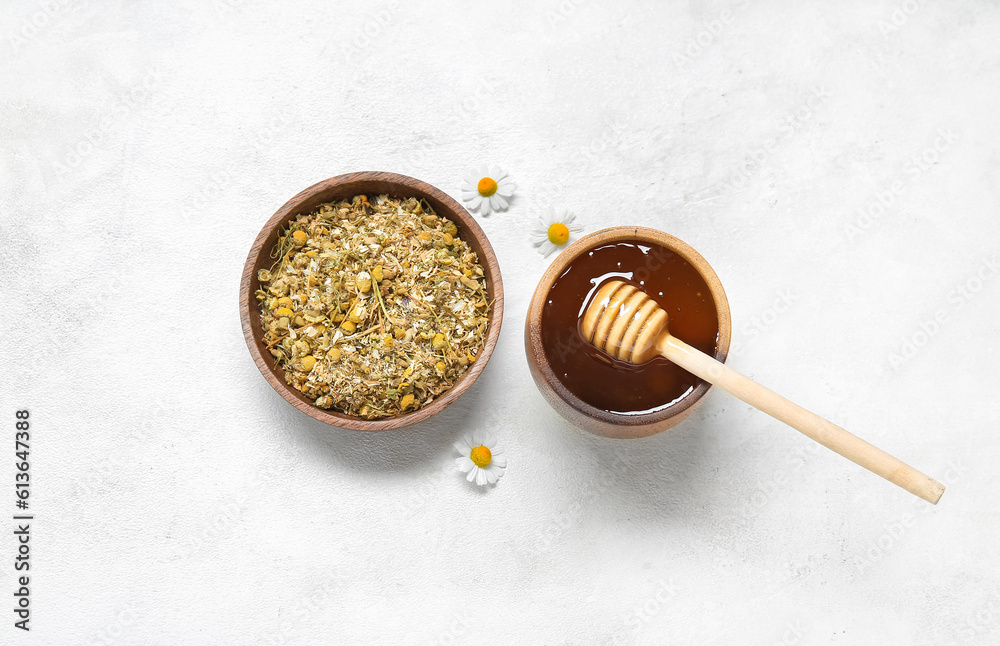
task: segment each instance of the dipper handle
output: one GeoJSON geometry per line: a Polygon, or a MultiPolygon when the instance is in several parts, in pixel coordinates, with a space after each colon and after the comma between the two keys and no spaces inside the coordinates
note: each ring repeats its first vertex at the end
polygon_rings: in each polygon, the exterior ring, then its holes
{"type": "Polygon", "coordinates": [[[690,372],[790,426],[830,449],[932,504],[936,504],[944,492],[943,485],[851,433],[792,402],[669,334],[668,314],[641,290],[620,280],[607,281],[600,287],[587,307],[580,322],[581,334],[594,346],[621,361],[640,365],[660,354],[690,372]]]}
{"type": "Polygon", "coordinates": [[[655,346],[661,355],[704,380],[715,385],[754,407],[789,425],[812,439],[890,482],[933,504],[937,504],[945,489],[942,484],[844,429],[807,410],[664,331],[655,346]]]}

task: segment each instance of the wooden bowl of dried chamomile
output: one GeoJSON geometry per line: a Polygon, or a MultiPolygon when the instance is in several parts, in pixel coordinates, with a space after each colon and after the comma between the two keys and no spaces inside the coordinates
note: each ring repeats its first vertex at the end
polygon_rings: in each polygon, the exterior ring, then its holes
{"type": "Polygon", "coordinates": [[[392,430],[430,418],[456,401],[481,374],[498,340],[502,320],[503,287],[496,255],[480,226],[459,203],[435,187],[411,177],[385,172],[359,172],[336,176],[313,185],[289,200],[268,220],[251,247],[243,272],[240,293],[240,317],[249,352],[264,378],[289,403],[314,418],[337,427],[368,431],[392,430]]]}

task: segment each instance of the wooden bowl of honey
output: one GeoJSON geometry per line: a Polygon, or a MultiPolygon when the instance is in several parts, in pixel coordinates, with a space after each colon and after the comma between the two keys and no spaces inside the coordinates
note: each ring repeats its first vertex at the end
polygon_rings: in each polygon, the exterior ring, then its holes
{"type": "Polygon", "coordinates": [[[613,227],[587,235],[562,252],[543,275],[533,295],[525,325],[525,345],[529,368],[539,390],[550,405],[569,422],[592,433],[615,438],[641,438],[669,429],[691,414],[711,385],[661,357],[636,367],[613,359],[583,339],[578,322],[589,300],[603,282],[617,277],[639,286],[669,314],[672,334],[724,363],[728,353],[731,336],[731,319],[727,296],[714,270],[698,252],[676,237],[654,229],[639,227],[613,227]]]}

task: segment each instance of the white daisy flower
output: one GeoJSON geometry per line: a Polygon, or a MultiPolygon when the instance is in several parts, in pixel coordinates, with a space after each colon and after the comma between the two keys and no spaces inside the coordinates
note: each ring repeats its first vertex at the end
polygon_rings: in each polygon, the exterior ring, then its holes
{"type": "Polygon", "coordinates": [[[471,208],[477,210],[483,215],[488,215],[492,212],[506,209],[516,187],[515,183],[507,177],[507,172],[498,166],[489,167],[483,165],[468,174],[462,187],[462,199],[469,204],[471,208]]]}
{"type": "Polygon", "coordinates": [[[549,207],[546,214],[540,217],[538,226],[532,230],[532,244],[546,257],[567,243],[571,233],[578,233],[583,231],[583,226],[575,222],[575,215],[564,208],[557,212],[554,208],[549,207]]]}
{"type": "Polygon", "coordinates": [[[496,444],[496,440],[491,434],[476,432],[465,435],[462,439],[454,444],[455,449],[462,455],[456,459],[456,464],[459,470],[468,474],[467,479],[470,483],[474,480],[477,485],[494,484],[503,474],[506,467],[506,457],[501,455],[502,451],[496,444]]]}

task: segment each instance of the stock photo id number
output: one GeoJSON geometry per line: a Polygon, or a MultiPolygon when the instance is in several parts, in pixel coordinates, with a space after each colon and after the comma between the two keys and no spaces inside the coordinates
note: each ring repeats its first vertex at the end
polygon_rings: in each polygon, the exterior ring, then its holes
{"type": "Polygon", "coordinates": [[[14,614],[15,614],[14,627],[24,631],[30,631],[31,609],[31,523],[34,517],[29,513],[31,488],[30,473],[31,424],[29,420],[30,414],[28,410],[19,410],[15,412],[14,433],[14,455],[15,461],[14,506],[16,511],[12,518],[15,526],[13,530],[16,552],[13,558],[14,581],[16,588],[13,594],[15,603],[14,614]]]}

